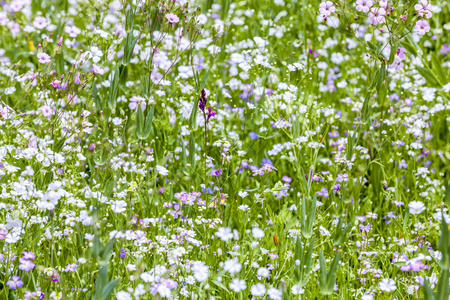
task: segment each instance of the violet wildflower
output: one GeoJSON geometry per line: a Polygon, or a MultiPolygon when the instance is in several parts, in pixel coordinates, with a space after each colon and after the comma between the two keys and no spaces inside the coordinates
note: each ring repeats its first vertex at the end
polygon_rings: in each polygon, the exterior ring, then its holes
{"type": "Polygon", "coordinates": [[[6,283],[8,285],[10,289],[15,289],[19,288],[23,285],[23,281],[21,281],[19,276],[15,275],[6,283]]]}

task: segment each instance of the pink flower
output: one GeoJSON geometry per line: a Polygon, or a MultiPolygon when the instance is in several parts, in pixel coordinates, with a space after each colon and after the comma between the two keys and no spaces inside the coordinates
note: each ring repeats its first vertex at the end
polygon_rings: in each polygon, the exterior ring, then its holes
{"type": "Polygon", "coordinates": [[[428,0],[420,0],[420,4],[417,4],[413,7],[418,11],[418,15],[420,16],[424,16],[429,19],[432,15],[431,8],[432,10],[432,6],[428,3],[428,0]]]}
{"type": "Polygon", "coordinates": [[[38,53],[37,56],[39,60],[39,63],[47,63],[51,61],[51,57],[48,54],[44,53],[38,53]]]}
{"type": "Polygon", "coordinates": [[[398,48],[397,52],[397,56],[398,56],[400,60],[402,60],[406,59],[406,57],[405,53],[407,52],[405,48],[398,48]]]}
{"type": "Polygon", "coordinates": [[[104,70],[100,68],[100,67],[95,64],[93,64],[93,74],[95,75],[99,74],[102,75],[104,74],[104,70]]]}
{"type": "Polygon", "coordinates": [[[385,17],[383,16],[387,13],[386,12],[384,8],[380,8],[372,7],[371,11],[368,15],[368,23],[373,25],[376,26],[379,24],[384,23],[385,21],[385,17]]]}
{"type": "Polygon", "coordinates": [[[400,58],[398,57],[397,56],[394,60],[394,61],[390,66],[389,64],[389,68],[393,70],[394,71],[399,71],[404,65],[404,64],[400,58]]]}
{"type": "Polygon", "coordinates": [[[55,90],[61,83],[61,81],[57,80],[53,80],[51,83],[51,84],[55,90]]]}
{"type": "Polygon", "coordinates": [[[323,2],[320,4],[320,8],[319,10],[322,15],[326,17],[331,15],[331,14],[335,12],[336,8],[334,6],[333,2],[329,1],[325,1],[327,2],[323,2]]]}
{"type": "Polygon", "coordinates": [[[8,234],[8,230],[4,228],[5,229],[0,229],[0,240],[4,239],[7,235],[8,234]]]}
{"type": "Polygon", "coordinates": [[[53,111],[50,106],[46,105],[45,105],[40,108],[42,112],[42,114],[46,117],[51,117],[53,115],[53,111]]]}
{"type": "Polygon", "coordinates": [[[359,11],[363,11],[365,13],[369,12],[370,8],[373,6],[373,2],[370,0],[357,0],[356,3],[357,4],[356,9],[359,11]]]}
{"type": "Polygon", "coordinates": [[[424,20],[420,20],[416,22],[415,29],[418,33],[420,35],[426,35],[424,34],[430,31],[430,27],[428,22],[424,20]]]}
{"type": "Polygon", "coordinates": [[[41,16],[37,16],[34,20],[33,22],[33,26],[38,29],[44,29],[48,24],[48,22],[46,18],[41,16]]]}
{"type": "Polygon", "coordinates": [[[179,21],[179,17],[176,15],[172,13],[168,13],[170,14],[166,14],[165,17],[168,19],[169,23],[173,24],[174,23],[178,23],[179,21]]]}
{"type": "Polygon", "coordinates": [[[129,108],[132,110],[133,110],[137,109],[139,104],[141,105],[141,109],[144,110],[145,110],[146,106],[146,103],[144,98],[140,96],[134,96],[130,98],[129,108]]]}

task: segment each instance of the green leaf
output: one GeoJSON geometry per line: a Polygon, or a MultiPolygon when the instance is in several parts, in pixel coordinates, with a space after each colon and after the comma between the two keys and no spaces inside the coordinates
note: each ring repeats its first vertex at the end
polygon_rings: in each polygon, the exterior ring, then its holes
{"type": "Polygon", "coordinates": [[[327,271],[325,259],[322,251],[320,251],[319,256],[320,269],[319,276],[319,284],[320,292],[322,293],[326,292],[327,273],[327,271]]]}
{"type": "Polygon", "coordinates": [[[100,150],[94,152],[93,159],[95,164],[101,166],[105,164],[107,160],[107,157],[105,153],[104,154],[104,149],[100,149],[100,150]]]}
{"type": "Polygon", "coordinates": [[[415,66],[418,71],[426,80],[431,86],[436,87],[441,87],[441,85],[437,77],[431,72],[429,68],[425,67],[417,66],[415,66]]]}
{"type": "Polygon", "coordinates": [[[99,254],[102,260],[104,261],[108,261],[109,257],[111,254],[112,247],[114,246],[114,240],[110,240],[106,245],[101,251],[99,254]]]}
{"type": "Polygon", "coordinates": [[[416,48],[409,43],[405,41],[401,41],[400,43],[402,47],[406,49],[407,51],[415,56],[417,56],[417,53],[416,48]]]}
{"type": "Polygon", "coordinates": [[[128,32],[133,29],[134,21],[134,12],[133,7],[130,2],[130,7],[128,11],[127,12],[126,19],[125,30],[128,32]]]}
{"type": "Polygon", "coordinates": [[[219,287],[224,290],[228,293],[230,293],[228,289],[220,282],[214,279],[210,281],[214,282],[213,283],[219,287]]]}
{"type": "Polygon", "coordinates": [[[189,149],[190,167],[192,171],[195,170],[196,161],[195,160],[195,139],[194,134],[191,134],[189,142],[189,149]]]}
{"type": "Polygon", "coordinates": [[[431,60],[434,71],[435,70],[434,74],[437,74],[439,81],[445,83],[447,82],[447,77],[438,58],[435,53],[431,53],[431,60]]]}
{"type": "Polygon", "coordinates": [[[450,182],[447,186],[445,194],[445,201],[450,207],[450,182]]]}
{"type": "Polygon", "coordinates": [[[371,182],[374,194],[376,198],[378,198],[381,191],[382,183],[382,171],[381,166],[377,163],[372,163],[371,166],[371,182]]]}
{"type": "Polygon", "coordinates": [[[119,66],[117,66],[114,73],[113,79],[110,85],[109,95],[108,102],[109,107],[111,110],[115,108],[116,104],[117,96],[118,92],[118,88],[120,76],[120,70],[119,66]]]}
{"type": "Polygon", "coordinates": [[[140,103],[138,106],[136,123],[137,129],[137,137],[142,140],[143,139],[144,121],[144,117],[142,109],[140,103]]]}
{"type": "Polygon", "coordinates": [[[153,106],[152,106],[147,114],[146,120],[145,121],[144,130],[143,139],[147,139],[149,137],[152,127],[154,112],[155,107],[153,106]]]}
{"type": "Polygon", "coordinates": [[[112,281],[105,285],[103,289],[102,288],[101,300],[106,300],[110,299],[112,293],[114,289],[117,285],[121,279],[119,278],[112,281]]]}
{"type": "Polygon", "coordinates": [[[391,44],[391,49],[389,58],[389,62],[387,63],[392,64],[395,58],[396,52],[397,54],[397,49],[398,49],[396,45],[396,44],[392,45],[391,44]]]}
{"type": "Polygon", "coordinates": [[[353,155],[353,135],[349,133],[348,132],[347,139],[347,155],[346,159],[350,162],[353,155]]]}
{"type": "Polygon", "coordinates": [[[99,111],[102,111],[101,96],[100,98],[99,92],[97,88],[95,82],[92,87],[93,89],[94,102],[96,107],[99,111]]]}

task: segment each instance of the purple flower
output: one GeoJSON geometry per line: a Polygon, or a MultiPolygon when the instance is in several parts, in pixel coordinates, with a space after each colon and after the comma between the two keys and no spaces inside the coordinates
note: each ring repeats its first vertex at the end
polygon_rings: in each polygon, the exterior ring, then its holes
{"type": "Polygon", "coordinates": [[[405,168],[405,170],[408,166],[408,165],[404,159],[402,159],[399,163],[399,169],[405,168]]]}
{"type": "Polygon", "coordinates": [[[371,224],[367,224],[365,227],[363,224],[360,224],[359,227],[360,231],[363,232],[369,232],[371,229],[371,224]]]}
{"type": "Polygon", "coordinates": [[[340,189],[341,188],[340,184],[335,184],[335,186],[333,188],[333,193],[337,193],[340,189]]]}
{"type": "Polygon", "coordinates": [[[124,249],[122,248],[120,248],[120,256],[119,254],[120,258],[125,258],[126,257],[126,253],[124,249]]]}
{"type": "Polygon", "coordinates": [[[70,264],[66,266],[64,270],[66,272],[70,272],[68,271],[74,272],[78,266],[76,263],[72,263],[74,264],[70,264]]]}
{"type": "Polygon", "coordinates": [[[322,196],[325,198],[327,198],[329,196],[328,191],[325,187],[323,188],[319,191],[318,190],[317,195],[322,196]]]}
{"type": "Polygon", "coordinates": [[[261,165],[263,165],[268,164],[273,166],[273,164],[271,160],[267,158],[264,158],[262,161],[261,165]]]}
{"type": "Polygon", "coordinates": [[[198,106],[202,112],[204,112],[207,102],[206,93],[205,89],[202,89],[201,94],[201,98],[200,96],[198,106]]]}
{"type": "Polygon", "coordinates": [[[282,180],[288,183],[292,182],[292,179],[291,178],[287,176],[283,176],[282,180]]]}
{"type": "Polygon", "coordinates": [[[208,122],[210,118],[216,116],[216,112],[212,111],[211,107],[208,107],[208,113],[207,122],[208,122]]]}
{"type": "Polygon", "coordinates": [[[254,140],[258,138],[258,136],[256,132],[250,132],[249,135],[250,139],[254,140]]]}
{"type": "Polygon", "coordinates": [[[23,285],[23,281],[21,281],[19,276],[15,275],[6,283],[11,289],[14,289],[19,288],[23,285]]]}
{"type": "Polygon", "coordinates": [[[20,258],[19,261],[21,263],[18,268],[21,270],[26,271],[28,271],[27,272],[31,270],[35,267],[35,264],[30,260],[28,260],[24,258],[20,258]]]}
{"type": "Polygon", "coordinates": [[[223,172],[222,169],[217,170],[215,169],[214,169],[211,174],[212,174],[212,176],[220,177],[218,176],[222,175],[223,172]]]}

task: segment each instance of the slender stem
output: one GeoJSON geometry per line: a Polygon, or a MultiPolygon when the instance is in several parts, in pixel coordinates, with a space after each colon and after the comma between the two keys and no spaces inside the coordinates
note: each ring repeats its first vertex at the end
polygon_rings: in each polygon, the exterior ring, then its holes
{"type": "Polygon", "coordinates": [[[204,160],[204,168],[205,182],[204,180],[205,188],[205,204],[207,207],[207,184],[206,186],[207,180],[207,168],[206,164],[207,156],[207,121],[205,112],[203,112],[204,117],[205,133],[205,139],[204,160]]]}

